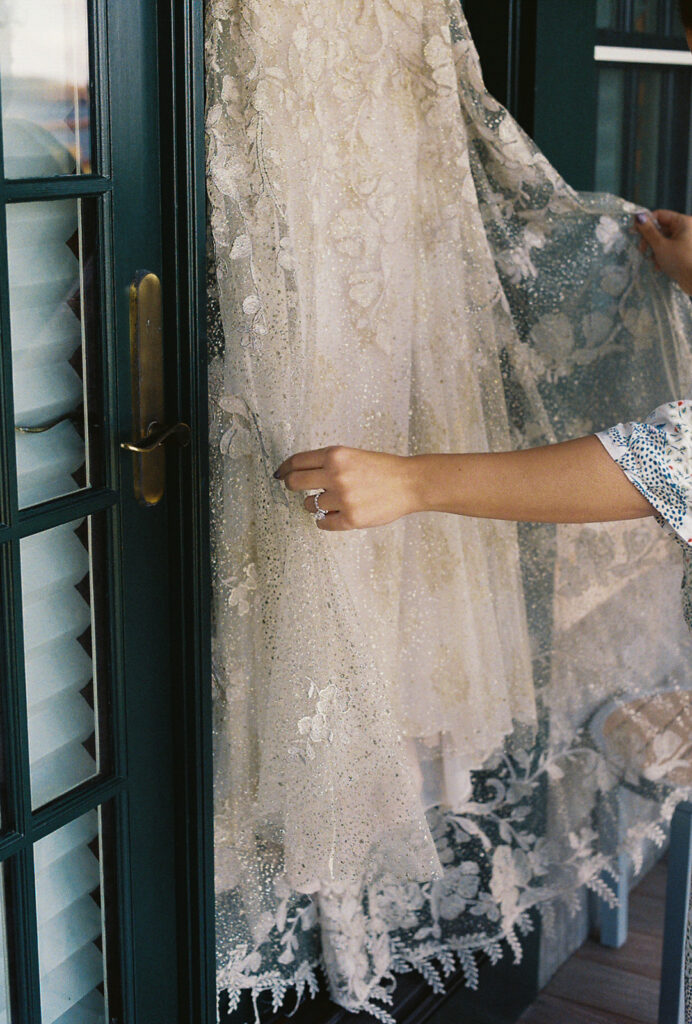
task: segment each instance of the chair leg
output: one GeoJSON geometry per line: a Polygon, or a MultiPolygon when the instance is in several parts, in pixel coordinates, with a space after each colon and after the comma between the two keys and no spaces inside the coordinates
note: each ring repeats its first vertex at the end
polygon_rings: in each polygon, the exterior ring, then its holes
{"type": "Polygon", "coordinates": [[[618,856],[618,881],[608,872],[603,872],[602,879],[616,895],[618,900],[617,906],[612,907],[604,900],[598,900],[598,911],[600,922],[600,943],[604,946],[612,948],[619,948],[626,942],[628,934],[629,871],[629,859],[625,854],[618,856]]]}
{"type": "Polygon", "coordinates": [[[683,1024],[685,1017],[685,978],[686,962],[686,942],[690,901],[692,858],[692,803],[681,803],[677,807],[672,820],[668,867],[668,872],[659,1013],[659,1024],[683,1024]]]}

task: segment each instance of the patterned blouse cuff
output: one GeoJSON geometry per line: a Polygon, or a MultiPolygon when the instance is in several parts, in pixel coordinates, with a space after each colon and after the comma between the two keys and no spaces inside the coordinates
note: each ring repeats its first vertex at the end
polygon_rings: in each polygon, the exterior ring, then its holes
{"type": "Polygon", "coordinates": [[[653,422],[655,414],[647,422],[622,424],[596,434],[606,450],[634,485],[658,513],[657,521],[681,540],[685,546],[692,546],[692,463],[680,466],[678,436],[671,422],[653,422]]]}

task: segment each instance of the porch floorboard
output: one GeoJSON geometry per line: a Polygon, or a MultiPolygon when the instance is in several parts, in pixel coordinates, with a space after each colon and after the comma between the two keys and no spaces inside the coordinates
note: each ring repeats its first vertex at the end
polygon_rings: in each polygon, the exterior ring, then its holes
{"type": "Polygon", "coordinates": [[[557,973],[535,1002],[521,1017],[520,1024],[657,1024],[665,898],[666,866],[665,861],[656,866],[633,891],[630,898],[630,930],[627,943],[619,950],[605,948],[593,940],[589,940],[557,973]]]}

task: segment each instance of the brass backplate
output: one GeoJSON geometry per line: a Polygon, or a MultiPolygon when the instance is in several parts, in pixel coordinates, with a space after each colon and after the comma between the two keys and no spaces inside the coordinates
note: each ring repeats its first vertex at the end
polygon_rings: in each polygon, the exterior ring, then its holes
{"type": "MultiPolygon", "coordinates": [[[[150,425],[164,423],[164,380],[161,281],[154,273],[139,272],[130,288],[130,339],[132,386],[132,437],[138,441],[146,438],[150,425]]],[[[145,454],[133,454],[134,490],[137,501],[146,506],[156,505],[163,497],[165,485],[166,454],[163,446],[145,454]]]]}

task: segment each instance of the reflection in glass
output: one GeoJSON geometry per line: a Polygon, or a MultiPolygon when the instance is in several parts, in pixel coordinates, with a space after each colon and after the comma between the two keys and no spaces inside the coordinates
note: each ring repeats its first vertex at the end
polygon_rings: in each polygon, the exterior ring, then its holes
{"type": "Polygon", "coordinates": [[[651,69],[641,69],[637,76],[635,133],[634,153],[635,157],[635,178],[632,198],[634,202],[652,208],[656,208],[658,193],[660,121],[662,112],[661,95],[661,71],[651,69]]]}
{"type": "Polygon", "coordinates": [[[635,32],[654,34],[659,30],[659,16],[663,5],[660,0],[634,0],[632,17],[633,23],[632,27],[635,32]]]}
{"type": "Polygon", "coordinates": [[[624,74],[621,69],[605,67],[600,70],[599,77],[597,144],[595,185],[596,192],[620,193],[622,181],[624,86],[624,74]]]}
{"type": "Polygon", "coordinates": [[[20,542],[26,682],[32,805],[37,808],[94,776],[99,768],[97,667],[107,640],[103,616],[103,601],[97,587],[105,578],[103,541],[101,537],[102,517],[95,523],[90,519],[57,527],[25,538],[20,542]]]}
{"type": "Polygon", "coordinates": [[[98,812],[92,811],[39,841],[34,848],[35,861],[42,1024],[104,1024],[107,1020],[107,998],[105,993],[104,922],[102,837],[98,812]]]}
{"type": "Polygon", "coordinates": [[[86,0],[7,0],[0,9],[0,64],[3,68],[2,85],[2,107],[5,171],[7,177],[32,177],[91,172],[88,16],[86,0]]]}
{"type": "MultiPolygon", "coordinates": [[[[596,27],[601,30],[616,31],[623,34],[621,45],[631,45],[633,41],[626,38],[627,34],[636,33],[640,35],[663,36],[672,39],[684,41],[679,15],[677,0],[597,0],[596,9],[596,27]]],[[[640,41],[635,45],[647,45],[646,41],[640,41]]]]}
{"type": "Polygon", "coordinates": [[[597,0],[597,27],[601,29],[616,29],[619,27],[618,20],[618,0],[597,0]]]}
{"type": "Polygon", "coordinates": [[[615,66],[602,65],[598,70],[598,112],[595,181],[595,190],[614,193],[640,205],[652,208],[670,208],[683,210],[689,207],[690,132],[692,73],[689,68],[663,68],[621,65],[615,66]]]}
{"type": "Polygon", "coordinates": [[[89,434],[99,419],[95,403],[97,374],[96,259],[98,232],[96,200],[65,199],[54,201],[8,204],[7,216],[10,306],[19,502],[25,507],[96,482],[89,434]]]}

